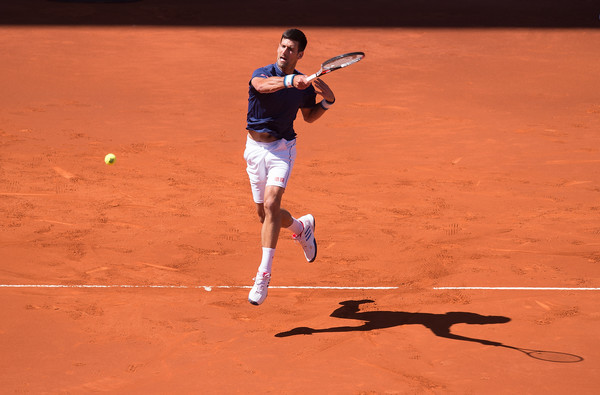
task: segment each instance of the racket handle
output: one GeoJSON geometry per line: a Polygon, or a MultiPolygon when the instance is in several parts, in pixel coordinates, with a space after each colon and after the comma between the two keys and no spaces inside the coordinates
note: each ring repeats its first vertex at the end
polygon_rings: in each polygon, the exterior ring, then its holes
{"type": "Polygon", "coordinates": [[[307,77],[306,81],[309,82],[316,78],[317,78],[317,73],[314,74],[307,77]]]}

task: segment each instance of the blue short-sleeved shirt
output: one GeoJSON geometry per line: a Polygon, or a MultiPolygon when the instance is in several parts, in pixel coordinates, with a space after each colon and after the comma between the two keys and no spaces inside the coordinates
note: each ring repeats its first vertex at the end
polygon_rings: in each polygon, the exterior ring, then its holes
{"type": "MultiPolygon", "coordinates": [[[[247,122],[247,129],[259,132],[266,132],[280,139],[293,140],[296,136],[293,126],[294,121],[300,108],[311,107],[316,104],[316,94],[312,85],[305,90],[301,90],[294,88],[287,88],[269,94],[259,93],[250,82],[249,92],[247,122]]],[[[271,64],[254,71],[250,81],[255,77],[264,78],[275,76],[285,77],[284,72],[275,64],[271,64]]],[[[295,70],[294,73],[301,74],[295,70]]]]}

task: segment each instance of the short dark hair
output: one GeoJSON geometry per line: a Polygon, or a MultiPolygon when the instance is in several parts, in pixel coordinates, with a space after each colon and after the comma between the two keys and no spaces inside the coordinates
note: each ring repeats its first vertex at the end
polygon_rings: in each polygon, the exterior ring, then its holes
{"type": "Polygon", "coordinates": [[[305,35],[301,30],[293,28],[286,30],[282,35],[281,40],[286,39],[287,39],[298,42],[299,44],[299,52],[300,52],[304,51],[307,45],[307,39],[305,35]]]}

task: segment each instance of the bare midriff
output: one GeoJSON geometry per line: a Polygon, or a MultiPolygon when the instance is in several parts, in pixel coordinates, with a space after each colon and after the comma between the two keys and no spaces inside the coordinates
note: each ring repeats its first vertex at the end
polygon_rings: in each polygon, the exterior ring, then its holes
{"type": "Polygon", "coordinates": [[[253,140],[259,142],[267,143],[272,142],[278,140],[277,138],[268,133],[260,133],[252,130],[248,130],[248,133],[253,140]]]}

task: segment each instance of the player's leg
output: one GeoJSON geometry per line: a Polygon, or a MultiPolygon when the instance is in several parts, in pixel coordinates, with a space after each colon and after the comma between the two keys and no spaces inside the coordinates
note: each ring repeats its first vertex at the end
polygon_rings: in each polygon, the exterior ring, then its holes
{"type": "Polygon", "coordinates": [[[281,202],[285,189],[279,186],[267,185],[265,192],[264,207],[265,217],[262,228],[261,238],[263,247],[272,248],[276,248],[281,228],[287,228],[292,224],[293,219],[289,212],[281,208],[281,202]]]}
{"type": "MultiPolygon", "coordinates": [[[[294,237],[301,234],[304,229],[304,224],[292,216],[286,209],[280,208],[281,214],[281,228],[285,228],[291,231],[294,235],[294,237]]],[[[262,225],[265,221],[265,216],[266,216],[264,203],[256,203],[257,214],[262,225]]],[[[263,239],[262,236],[262,227],[261,230],[261,243],[263,239]]],[[[266,245],[272,244],[271,242],[266,245]]],[[[263,242],[263,247],[265,244],[263,242]]],[[[271,239],[270,237],[267,239],[271,239]]]]}
{"type": "MultiPolygon", "coordinates": [[[[264,199],[268,174],[265,158],[268,152],[265,148],[265,144],[260,144],[248,137],[244,154],[244,158],[247,163],[246,171],[248,173],[253,199],[256,205],[257,212],[260,222],[264,224],[266,215],[264,206],[264,199]]],[[[274,251],[263,248],[263,256],[254,284],[249,294],[248,299],[251,304],[258,305],[262,303],[266,297],[270,278],[270,266],[272,262],[274,251]]]]}
{"type": "Polygon", "coordinates": [[[282,196],[284,192],[283,188],[272,186],[266,186],[264,196],[264,203],[258,204],[257,207],[262,224],[261,233],[262,255],[260,264],[255,279],[255,283],[250,292],[248,299],[251,304],[259,305],[266,299],[268,292],[268,288],[271,278],[272,266],[278,239],[283,220],[288,223],[290,216],[288,212],[280,208],[282,196]]]}
{"type": "Polygon", "coordinates": [[[262,304],[266,298],[271,277],[272,266],[278,239],[282,225],[288,228],[292,222],[291,215],[285,210],[281,209],[281,203],[283,195],[285,191],[285,185],[281,180],[287,180],[290,171],[289,166],[281,165],[275,170],[269,168],[269,164],[265,161],[266,172],[267,176],[264,184],[254,183],[258,192],[254,193],[257,213],[262,224],[261,231],[262,257],[255,279],[255,283],[250,292],[248,299],[251,304],[258,305],[262,304]]]}
{"type": "MultiPolygon", "coordinates": [[[[273,212],[280,217],[281,225],[277,230],[277,237],[281,227],[286,228],[292,232],[294,240],[298,241],[302,247],[307,261],[312,262],[316,259],[317,246],[314,235],[315,223],[314,217],[310,214],[301,217],[297,219],[292,216],[289,212],[281,208],[281,196],[273,192],[273,212]]],[[[285,189],[287,185],[294,163],[296,155],[296,140],[289,141],[281,140],[276,149],[272,150],[266,158],[268,173],[267,189],[271,185],[285,189]]],[[[267,240],[274,245],[276,242],[275,234],[271,235],[268,234],[263,237],[263,241],[267,240]]],[[[269,194],[265,194],[265,202],[267,202],[269,194]]]]}
{"type": "Polygon", "coordinates": [[[247,156],[248,168],[258,215],[263,225],[261,229],[262,256],[255,283],[249,295],[249,302],[258,306],[264,301],[267,295],[271,274],[273,260],[281,228],[286,228],[294,233],[294,238],[302,245],[307,260],[312,263],[316,256],[316,242],[314,238],[314,217],[309,215],[296,219],[286,210],[281,207],[282,198],[293,167],[296,154],[295,141],[283,141],[261,146],[266,153],[260,160],[261,168],[264,164],[265,172],[259,171],[259,176],[253,180],[252,174],[256,173],[253,169],[256,162],[249,153],[247,156]]]}
{"type": "Polygon", "coordinates": [[[257,210],[262,223],[261,234],[262,253],[261,262],[258,269],[254,284],[249,294],[248,299],[251,304],[256,305],[262,304],[267,297],[269,284],[271,278],[272,266],[278,239],[283,219],[287,222],[289,213],[282,213],[281,207],[281,201],[285,188],[268,185],[264,190],[264,203],[257,203],[257,210]]]}
{"type": "Polygon", "coordinates": [[[264,223],[265,218],[264,203],[256,203],[257,214],[261,223],[264,223]]]}

